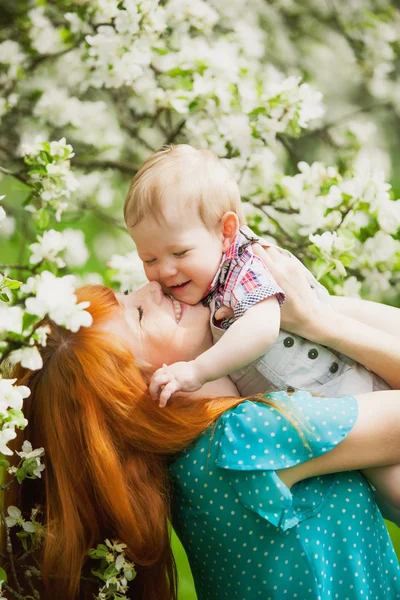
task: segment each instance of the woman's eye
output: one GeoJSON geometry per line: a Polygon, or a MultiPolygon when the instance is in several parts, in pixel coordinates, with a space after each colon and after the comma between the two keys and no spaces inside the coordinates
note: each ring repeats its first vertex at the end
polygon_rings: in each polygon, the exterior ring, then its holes
{"type": "Polygon", "coordinates": [[[184,251],[176,253],[174,253],[174,256],[179,257],[180,257],[184,256],[187,252],[187,250],[184,251]]]}
{"type": "Polygon", "coordinates": [[[143,311],[144,313],[142,306],[138,306],[137,309],[138,307],[139,317],[139,322],[140,322],[143,316],[143,311]]]}
{"type": "Polygon", "coordinates": [[[152,260],[144,261],[143,261],[146,265],[150,266],[155,263],[155,259],[150,259],[152,260]]]}

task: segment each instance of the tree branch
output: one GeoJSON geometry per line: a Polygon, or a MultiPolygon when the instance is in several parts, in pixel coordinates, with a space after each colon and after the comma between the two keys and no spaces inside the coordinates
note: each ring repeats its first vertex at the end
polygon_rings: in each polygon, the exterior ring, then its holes
{"type": "Polygon", "coordinates": [[[12,589],[8,584],[3,582],[3,584],[2,584],[5,590],[11,594],[17,600],[26,600],[25,596],[23,596],[12,589]]]}
{"type": "Polygon", "coordinates": [[[0,269],[4,269],[6,268],[18,270],[33,271],[35,270],[31,267],[22,265],[14,264],[8,264],[0,263],[0,269]]]}
{"type": "Polygon", "coordinates": [[[127,174],[132,175],[136,175],[137,169],[130,162],[124,161],[98,160],[93,160],[87,161],[78,159],[74,159],[74,166],[87,170],[95,169],[99,170],[108,169],[115,169],[127,174]]]}
{"type": "Polygon", "coordinates": [[[186,120],[182,120],[168,136],[165,142],[165,145],[168,145],[174,142],[175,139],[179,134],[182,129],[186,123],[186,120]]]}
{"type": "Polygon", "coordinates": [[[22,175],[22,172],[14,172],[1,166],[0,167],[0,172],[1,172],[6,175],[11,176],[15,178],[20,181],[26,185],[30,187],[28,182],[26,176],[22,175]]]}

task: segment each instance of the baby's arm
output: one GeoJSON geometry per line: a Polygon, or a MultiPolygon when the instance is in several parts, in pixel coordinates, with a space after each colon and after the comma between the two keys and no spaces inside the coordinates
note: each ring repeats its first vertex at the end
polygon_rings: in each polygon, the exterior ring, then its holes
{"type": "Polygon", "coordinates": [[[200,388],[204,383],[218,379],[252,362],[274,344],[278,337],[280,326],[280,308],[276,296],[272,296],[248,308],[245,313],[233,323],[217,343],[194,360],[189,362],[179,362],[156,371],[149,386],[149,391],[153,398],[157,398],[160,393],[160,406],[164,406],[172,394],[178,391],[194,391],[200,388]],[[164,389],[159,393],[163,385],[164,389]]]}
{"type": "Polygon", "coordinates": [[[280,323],[280,309],[278,301],[274,295],[248,308],[243,316],[237,319],[229,328],[215,345],[194,360],[195,368],[204,382],[217,379],[247,365],[260,356],[275,343],[279,335],[280,323]]]}

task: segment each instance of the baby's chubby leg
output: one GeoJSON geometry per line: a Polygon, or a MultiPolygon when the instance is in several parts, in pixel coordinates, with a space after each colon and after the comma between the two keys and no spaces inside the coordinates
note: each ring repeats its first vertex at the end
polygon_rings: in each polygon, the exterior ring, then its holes
{"type": "Polygon", "coordinates": [[[400,464],[381,467],[376,467],[365,469],[362,472],[365,476],[373,485],[376,489],[375,496],[376,501],[384,517],[385,518],[400,526],[400,464]]]}

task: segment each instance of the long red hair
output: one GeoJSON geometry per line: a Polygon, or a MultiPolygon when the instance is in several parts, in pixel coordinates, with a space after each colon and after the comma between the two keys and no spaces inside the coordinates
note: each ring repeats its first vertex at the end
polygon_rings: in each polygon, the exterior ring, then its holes
{"type": "Polygon", "coordinates": [[[132,585],[132,598],[147,600],[177,600],[177,581],[175,565],[170,545],[170,497],[167,457],[185,448],[225,411],[242,401],[238,398],[217,398],[192,401],[179,397],[161,411],[149,395],[144,377],[131,352],[121,341],[100,326],[115,314],[119,307],[114,292],[103,286],[86,286],[77,291],[78,301],[90,301],[89,310],[93,317],[93,325],[73,333],[49,321],[51,332],[41,353],[44,365],[40,371],[18,370],[18,384],[30,386],[31,396],[25,400],[24,411],[29,423],[23,435],[30,440],[34,448],[43,446],[46,452],[43,479],[24,483],[20,489],[19,507],[27,507],[38,501],[43,505],[46,534],[38,561],[43,577],[46,600],[61,599],[92,598],[82,588],[80,578],[88,550],[107,537],[121,540],[127,544],[127,554],[135,564],[138,574],[132,585]]]}

